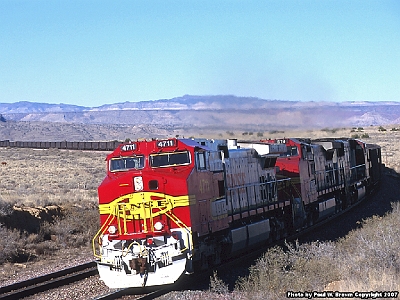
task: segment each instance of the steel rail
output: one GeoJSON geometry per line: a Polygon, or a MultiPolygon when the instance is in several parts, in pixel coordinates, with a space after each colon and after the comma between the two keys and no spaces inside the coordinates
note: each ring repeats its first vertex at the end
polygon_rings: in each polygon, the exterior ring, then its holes
{"type": "Polygon", "coordinates": [[[141,295],[137,294],[138,288],[128,288],[115,290],[103,295],[101,295],[93,299],[94,300],[112,300],[120,298],[124,296],[132,295],[136,295],[135,299],[138,300],[148,300],[153,299],[159,297],[168,293],[173,289],[171,284],[171,287],[164,287],[152,291],[141,295]]]}
{"type": "Polygon", "coordinates": [[[73,267],[64,269],[59,271],[34,278],[24,281],[5,286],[0,288],[0,299],[17,299],[29,296],[51,289],[72,283],[73,282],[78,281],[98,273],[96,264],[94,261],[87,263],[73,267]]]}

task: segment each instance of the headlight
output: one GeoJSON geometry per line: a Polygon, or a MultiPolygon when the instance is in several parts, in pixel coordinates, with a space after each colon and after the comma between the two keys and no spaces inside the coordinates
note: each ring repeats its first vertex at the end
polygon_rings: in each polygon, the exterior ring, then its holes
{"type": "Polygon", "coordinates": [[[163,229],[164,225],[160,222],[156,222],[154,225],[154,229],[158,231],[161,231],[163,229]]]}
{"type": "Polygon", "coordinates": [[[108,232],[111,234],[115,234],[117,232],[117,228],[113,225],[111,225],[110,227],[109,225],[108,232]]]}

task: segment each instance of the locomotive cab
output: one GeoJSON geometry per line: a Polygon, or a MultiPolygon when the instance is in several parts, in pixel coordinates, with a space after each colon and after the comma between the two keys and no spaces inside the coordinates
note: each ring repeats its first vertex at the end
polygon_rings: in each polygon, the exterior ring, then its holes
{"type": "Polygon", "coordinates": [[[172,283],[177,280],[186,269],[186,264],[192,253],[191,228],[189,205],[191,200],[188,192],[186,180],[194,165],[194,149],[175,139],[162,141],[142,141],[121,145],[107,157],[107,176],[99,187],[99,204],[101,227],[93,241],[94,253],[98,259],[98,268],[101,279],[110,287],[124,287],[167,284],[172,283]]]}

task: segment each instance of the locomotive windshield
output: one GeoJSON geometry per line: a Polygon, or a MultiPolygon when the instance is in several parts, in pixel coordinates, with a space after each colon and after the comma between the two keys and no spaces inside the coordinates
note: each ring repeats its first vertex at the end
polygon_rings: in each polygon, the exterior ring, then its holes
{"type": "Polygon", "coordinates": [[[280,156],[288,156],[286,157],[293,156],[297,156],[298,154],[298,150],[296,146],[287,146],[287,152],[281,154],[280,156]]]}
{"type": "Polygon", "coordinates": [[[133,169],[142,169],[144,166],[144,156],[134,156],[130,157],[124,157],[114,158],[110,160],[110,164],[109,167],[111,172],[123,171],[133,169]]]}
{"type": "Polygon", "coordinates": [[[155,168],[158,167],[164,167],[173,166],[186,165],[190,164],[190,155],[188,151],[185,151],[181,152],[164,153],[156,154],[151,154],[150,157],[150,165],[155,168]]]}

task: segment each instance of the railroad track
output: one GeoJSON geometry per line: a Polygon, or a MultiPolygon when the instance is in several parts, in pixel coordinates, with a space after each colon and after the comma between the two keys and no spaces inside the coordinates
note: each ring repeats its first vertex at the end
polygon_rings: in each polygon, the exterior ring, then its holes
{"type": "MultiPolygon", "coordinates": [[[[91,276],[98,274],[96,262],[95,261],[73,267],[64,269],[59,271],[6,286],[0,288],[0,299],[6,299],[11,300],[20,299],[63,286],[79,281],[91,276]]],[[[93,299],[100,300],[117,299],[129,295],[137,295],[136,299],[144,300],[153,299],[169,292],[172,290],[172,286],[167,287],[155,288],[146,288],[142,289],[134,288],[118,289],[96,297],[93,299]]]]}
{"type": "Polygon", "coordinates": [[[97,274],[97,269],[95,261],[87,263],[81,265],[69,268],[49,274],[34,278],[21,282],[6,286],[0,288],[0,299],[18,299],[29,296],[52,289],[78,281],[93,275],[97,274]]]}
{"type": "Polygon", "coordinates": [[[172,285],[171,286],[159,288],[160,289],[152,289],[152,291],[149,291],[144,294],[140,295],[136,293],[138,289],[129,288],[123,289],[119,289],[97,297],[93,299],[96,300],[111,300],[118,299],[124,296],[134,296],[135,294],[135,300],[150,300],[161,296],[164,295],[173,290],[172,285]]]}

